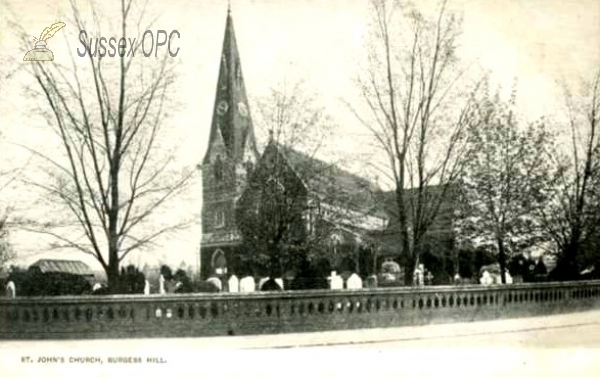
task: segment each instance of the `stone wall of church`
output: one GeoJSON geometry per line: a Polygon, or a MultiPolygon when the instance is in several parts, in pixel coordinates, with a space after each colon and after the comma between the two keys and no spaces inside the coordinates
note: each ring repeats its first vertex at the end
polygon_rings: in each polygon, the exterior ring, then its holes
{"type": "Polygon", "coordinates": [[[226,253],[227,259],[231,259],[230,255],[232,252],[231,245],[239,242],[239,233],[236,226],[235,216],[236,188],[236,178],[234,165],[226,158],[219,154],[220,163],[214,155],[210,162],[202,166],[203,188],[202,225],[201,258],[201,275],[205,278],[214,273],[211,267],[211,258],[216,250],[220,249],[226,253]],[[225,247],[221,245],[229,245],[225,247]]]}

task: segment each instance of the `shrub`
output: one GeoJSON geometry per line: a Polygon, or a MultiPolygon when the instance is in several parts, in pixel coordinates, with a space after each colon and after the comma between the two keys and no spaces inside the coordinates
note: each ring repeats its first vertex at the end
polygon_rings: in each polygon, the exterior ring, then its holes
{"type": "Polygon", "coordinates": [[[119,277],[119,287],[118,291],[122,294],[140,294],[144,292],[145,282],[145,275],[141,272],[133,265],[129,265],[127,268],[123,268],[119,277]]]}

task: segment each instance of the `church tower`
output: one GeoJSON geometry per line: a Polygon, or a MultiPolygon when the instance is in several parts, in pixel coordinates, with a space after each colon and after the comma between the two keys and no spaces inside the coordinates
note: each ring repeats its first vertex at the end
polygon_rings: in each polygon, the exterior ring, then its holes
{"type": "Polygon", "coordinates": [[[241,235],[236,225],[235,210],[238,201],[246,185],[247,179],[258,158],[258,153],[242,72],[230,9],[228,10],[217,85],[208,148],[202,164],[203,199],[202,210],[201,274],[204,279],[213,274],[222,275],[235,272],[232,266],[241,243],[241,235]]]}

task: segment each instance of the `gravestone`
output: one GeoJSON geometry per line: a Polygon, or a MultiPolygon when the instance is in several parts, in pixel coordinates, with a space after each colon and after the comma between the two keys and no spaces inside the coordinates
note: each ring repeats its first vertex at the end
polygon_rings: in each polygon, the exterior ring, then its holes
{"type": "Polygon", "coordinates": [[[163,275],[161,274],[159,278],[159,292],[160,294],[164,294],[166,293],[165,286],[165,279],[163,275]]]}
{"type": "Polygon", "coordinates": [[[216,277],[212,277],[208,279],[207,278],[207,282],[214,285],[219,291],[222,291],[222,284],[221,280],[216,277]]]}
{"type": "Polygon", "coordinates": [[[343,289],[343,280],[341,276],[337,275],[336,271],[332,271],[331,274],[329,281],[331,290],[339,290],[343,289]]]}
{"type": "Polygon", "coordinates": [[[12,299],[16,297],[16,287],[13,281],[9,281],[6,286],[6,297],[12,299]]]}
{"type": "Polygon", "coordinates": [[[355,273],[353,273],[348,279],[346,283],[346,285],[347,289],[351,290],[362,289],[362,279],[355,273]]]}
{"type": "Polygon", "coordinates": [[[239,288],[240,283],[238,278],[234,275],[232,275],[228,280],[228,284],[229,292],[235,293],[239,292],[239,288]]]}
{"type": "Polygon", "coordinates": [[[243,278],[242,278],[240,282],[240,292],[254,292],[256,288],[255,279],[251,276],[247,276],[243,278]]]}

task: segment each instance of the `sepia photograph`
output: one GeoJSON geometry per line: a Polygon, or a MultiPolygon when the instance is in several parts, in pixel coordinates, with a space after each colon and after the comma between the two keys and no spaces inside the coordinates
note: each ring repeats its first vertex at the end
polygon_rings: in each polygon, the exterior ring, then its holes
{"type": "Polygon", "coordinates": [[[600,374],[600,0],[148,0],[0,0],[0,375],[5,376],[214,376],[596,376],[600,374]]]}

